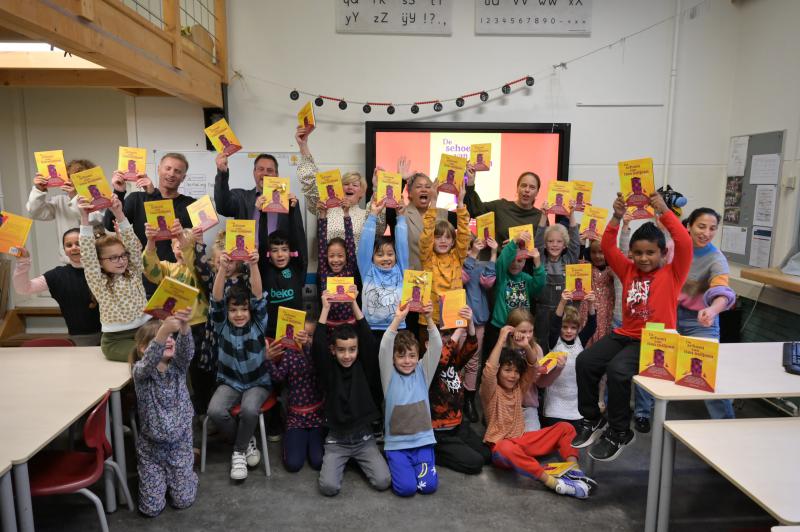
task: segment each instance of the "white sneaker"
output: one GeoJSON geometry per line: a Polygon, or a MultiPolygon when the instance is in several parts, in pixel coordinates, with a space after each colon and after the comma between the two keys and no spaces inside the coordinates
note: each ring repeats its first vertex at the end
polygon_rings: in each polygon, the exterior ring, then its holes
{"type": "Polygon", "coordinates": [[[244,453],[234,451],[232,455],[230,477],[233,480],[243,480],[247,478],[248,474],[246,458],[244,453]]]}
{"type": "Polygon", "coordinates": [[[255,467],[259,464],[261,457],[260,452],[257,446],[255,437],[253,436],[250,440],[247,449],[245,453],[247,465],[250,467],[255,467]]]}

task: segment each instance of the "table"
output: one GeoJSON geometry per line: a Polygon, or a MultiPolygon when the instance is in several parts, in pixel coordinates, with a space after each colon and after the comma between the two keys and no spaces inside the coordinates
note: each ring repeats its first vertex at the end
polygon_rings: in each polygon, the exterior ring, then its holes
{"type": "Polygon", "coordinates": [[[2,519],[2,532],[16,532],[17,528],[16,523],[11,476],[10,474],[11,466],[10,460],[0,456],[0,516],[2,519]]]}
{"type": "Polygon", "coordinates": [[[719,399],[786,397],[800,397],[800,377],[786,373],[782,365],[782,342],[767,343],[730,343],[720,344],[716,392],[712,393],[677,385],[671,381],[639,376],[634,377],[633,381],[654,396],[655,402],[652,423],[652,437],[646,512],[645,532],[655,532],[658,520],[668,521],[668,515],[661,516],[658,509],[663,445],[663,425],[668,401],[719,399]]]}
{"type": "Polygon", "coordinates": [[[800,456],[797,451],[800,438],[800,418],[787,418],[667,421],[664,425],[664,457],[662,467],[662,488],[659,501],[659,523],[662,515],[669,516],[675,440],[679,440],[697,455],[762,507],[782,524],[800,524],[800,506],[797,502],[797,494],[800,487],[800,478],[796,474],[800,469],[800,456]],[[770,472],[770,466],[777,466],[782,470],[776,473],[770,472]]]}
{"type": "Polygon", "coordinates": [[[750,268],[741,270],[740,274],[742,278],[763,283],[764,284],[773,286],[796,293],[800,293],[800,277],[792,275],[785,274],[778,268],[750,268]]]}
{"type": "MultiPolygon", "coordinates": [[[[97,404],[108,390],[112,391],[111,401],[112,443],[115,459],[119,465],[125,480],[126,474],[120,391],[131,380],[128,364],[106,361],[99,347],[49,348],[0,348],[0,419],[0,431],[4,436],[0,444],[0,456],[10,458],[15,489],[17,513],[20,529],[27,532],[34,530],[27,461],[97,404]]],[[[112,506],[108,511],[115,510],[114,489],[107,490],[107,500],[112,506]]],[[[111,485],[107,478],[106,486],[111,485]]]]}

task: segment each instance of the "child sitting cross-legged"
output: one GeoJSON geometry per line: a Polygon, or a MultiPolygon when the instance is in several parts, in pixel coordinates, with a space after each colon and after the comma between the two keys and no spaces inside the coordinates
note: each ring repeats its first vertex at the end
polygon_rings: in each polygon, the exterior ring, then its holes
{"type": "MultiPolygon", "coordinates": [[[[514,333],[514,326],[504,326],[499,333],[498,341],[485,365],[479,392],[487,421],[487,429],[483,440],[492,449],[492,460],[495,466],[505,469],[512,469],[518,473],[538,480],[557,493],[578,498],[588,498],[591,490],[597,484],[579,470],[572,469],[559,479],[548,474],[535,458],[557,451],[564,461],[577,462],[579,453],[570,445],[576,431],[569,423],[560,423],[540,430],[525,432],[521,398],[539,376],[537,364],[530,350],[524,358],[517,350],[504,348],[509,336],[514,333]]],[[[565,361],[560,357],[558,364],[563,366],[565,361]]]]}

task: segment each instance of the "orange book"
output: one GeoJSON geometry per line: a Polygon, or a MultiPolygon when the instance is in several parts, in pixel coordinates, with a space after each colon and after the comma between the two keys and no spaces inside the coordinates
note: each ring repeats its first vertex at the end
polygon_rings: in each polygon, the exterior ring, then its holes
{"type": "Polygon", "coordinates": [[[589,240],[600,240],[604,232],[608,215],[608,209],[587,205],[584,211],[579,229],[581,238],[589,240]]]}
{"type": "Polygon", "coordinates": [[[199,290],[189,285],[169,277],[164,277],[160,283],[145,307],[144,312],[153,316],[157,319],[162,320],[174,314],[178,311],[188,308],[193,308],[199,294],[199,290]]]}
{"type": "Polygon", "coordinates": [[[441,312],[440,313],[443,329],[450,329],[468,326],[467,320],[461,317],[459,313],[463,308],[467,306],[466,292],[463,288],[444,292],[440,297],[441,312]]]}
{"type": "Polygon", "coordinates": [[[320,201],[324,202],[327,208],[334,208],[340,206],[344,196],[341,173],[338,169],[317,173],[316,178],[320,201]]]}
{"type": "Polygon", "coordinates": [[[466,171],[467,159],[457,156],[441,154],[440,163],[437,176],[437,184],[438,191],[458,195],[463,183],[464,175],[466,171]]]}
{"type": "Polygon", "coordinates": [[[681,336],[678,343],[677,358],[677,365],[675,377],[675,384],[712,392],[715,390],[719,353],[718,354],[719,345],[716,341],[705,339],[681,336]]]}
{"type": "Polygon", "coordinates": [[[538,370],[540,374],[548,374],[554,370],[557,366],[559,356],[563,355],[565,356],[568,354],[565,352],[551,352],[539,359],[538,364],[538,370]]]}
{"type": "Polygon", "coordinates": [[[255,220],[241,220],[227,219],[226,224],[225,247],[232,260],[236,260],[243,261],[248,259],[251,252],[256,250],[255,235],[255,220]]]}
{"type": "Polygon", "coordinates": [[[579,466],[578,462],[554,462],[550,463],[544,464],[543,468],[546,473],[552,477],[559,478],[566,474],[569,471],[579,466]]]}
{"type": "Polygon", "coordinates": [[[206,194],[191,204],[187,206],[187,211],[194,227],[200,227],[203,232],[218,224],[219,219],[212,202],[210,196],[206,194]]]}
{"type": "Polygon", "coordinates": [[[404,270],[404,275],[401,298],[401,304],[408,304],[410,312],[422,312],[424,306],[431,302],[432,277],[431,272],[412,270],[404,270]]]}
{"type": "Polygon", "coordinates": [[[145,174],[146,170],[146,148],[124,147],[119,147],[118,165],[117,170],[123,173],[123,178],[127,181],[136,181],[141,174],[145,174]]]}
{"type": "Polygon", "coordinates": [[[59,187],[65,184],[69,180],[62,150],[51,150],[53,151],[34,152],[37,168],[37,172],[47,179],[47,188],[59,187]]]}
{"type": "Polygon", "coordinates": [[[573,301],[580,301],[584,299],[587,293],[592,290],[591,282],[592,278],[592,265],[589,263],[582,263],[580,264],[569,264],[565,266],[566,280],[566,285],[565,289],[572,292],[572,297],[573,301]]]}
{"type": "Polygon", "coordinates": [[[290,349],[298,350],[302,348],[300,344],[295,338],[296,331],[304,330],[306,313],[307,312],[280,306],[279,305],[276,330],[276,339],[282,345],[290,349]]]}
{"type": "Polygon", "coordinates": [[[223,153],[228,156],[232,155],[242,149],[242,145],[231,129],[226,120],[223,118],[217,122],[206,128],[205,132],[212,144],[219,153],[223,153]]]}
{"type": "Polygon", "coordinates": [[[571,213],[570,202],[572,199],[572,184],[567,181],[552,181],[549,186],[548,191],[548,206],[547,213],[550,214],[567,216],[571,213]]]}
{"type": "Polygon", "coordinates": [[[572,196],[575,203],[574,207],[575,211],[583,212],[587,206],[591,205],[591,201],[593,188],[593,182],[587,181],[570,181],[572,184],[572,196]]]}
{"type": "Polygon", "coordinates": [[[112,191],[101,167],[95,167],[90,169],[70,175],[70,177],[75,187],[77,194],[81,195],[91,203],[93,211],[99,210],[110,207],[112,200],[112,191]]]}
{"type": "Polygon", "coordinates": [[[469,162],[474,165],[475,171],[486,171],[490,170],[491,164],[491,143],[485,143],[483,144],[473,144],[470,148],[470,157],[469,162]]]}
{"type": "Polygon", "coordinates": [[[155,241],[167,240],[171,240],[172,236],[171,228],[175,219],[175,215],[172,198],[163,200],[150,201],[144,202],[144,206],[147,223],[158,231],[154,238],[155,241]]]}
{"type": "Polygon", "coordinates": [[[328,277],[326,287],[327,292],[332,295],[330,302],[341,302],[350,303],[355,300],[355,293],[357,288],[355,284],[354,277],[328,277]]]}
{"type": "Polygon", "coordinates": [[[264,176],[263,181],[263,195],[269,202],[263,208],[263,212],[285,213],[289,213],[289,190],[290,182],[289,178],[264,176]]]}
{"type": "Polygon", "coordinates": [[[645,219],[653,217],[652,208],[647,209],[650,205],[650,195],[655,192],[653,165],[652,158],[645,158],[637,160],[621,161],[618,164],[620,178],[621,192],[628,208],[634,219],[645,219]]]}
{"type": "Polygon", "coordinates": [[[495,212],[487,212],[486,214],[480,215],[475,219],[477,228],[476,237],[483,240],[494,239],[496,238],[495,223],[495,212]]]}
{"type": "Polygon", "coordinates": [[[676,374],[677,352],[680,335],[673,331],[650,329],[649,325],[642,330],[639,365],[639,375],[673,381],[676,374]]]}
{"type": "Polygon", "coordinates": [[[535,233],[533,228],[533,224],[527,224],[523,225],[508,228],[509,241],[514,240],[517,244],[518,248],[517,257],[521,257],[523,256],[527,258],[531,256],[530,253],[534,245],[534,240],[535,233]],[[526,243],[519,238],[519,235],[524,232],[528,232],[530,234],[531,240],[526,243]]]}
{"type": "Polygon", "coordinates": [[[33,222],[34,220],[4,211],[0,211],[0,253],[4,253],[15,256],[20,256],[23,247],[24,247],[33,222]]]}
{"type": "Polygon", "coordinates": [[[298,125],[302,127],[308,127],[315,128],[315,119],[312,102],[309,101],[301,108],[297,115],[298,121],[298,125]]]}
{"type": "Polygon", "coordinates": [[[399,199],[401,198],[402,190],[402,176],[398,173],[387,172],[378,170],[377,179],[377,191],[376,195],[377,201],[385,200],[384,204],[386,208],[397,208],[399,199]]]}

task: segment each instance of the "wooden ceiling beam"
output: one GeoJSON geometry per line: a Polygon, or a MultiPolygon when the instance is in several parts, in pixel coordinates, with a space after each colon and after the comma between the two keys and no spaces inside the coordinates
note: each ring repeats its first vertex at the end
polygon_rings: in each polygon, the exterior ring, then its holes
{"type": "Polygon", "coordinates": [[[135,81],[130,78],[106,69],[87,69],[89,70],[37,68],[33,69],[0,69],[0,86],[31,87],[90,87],[129,88],[142,89],[149,88],[147,84],[135,81]]]}

